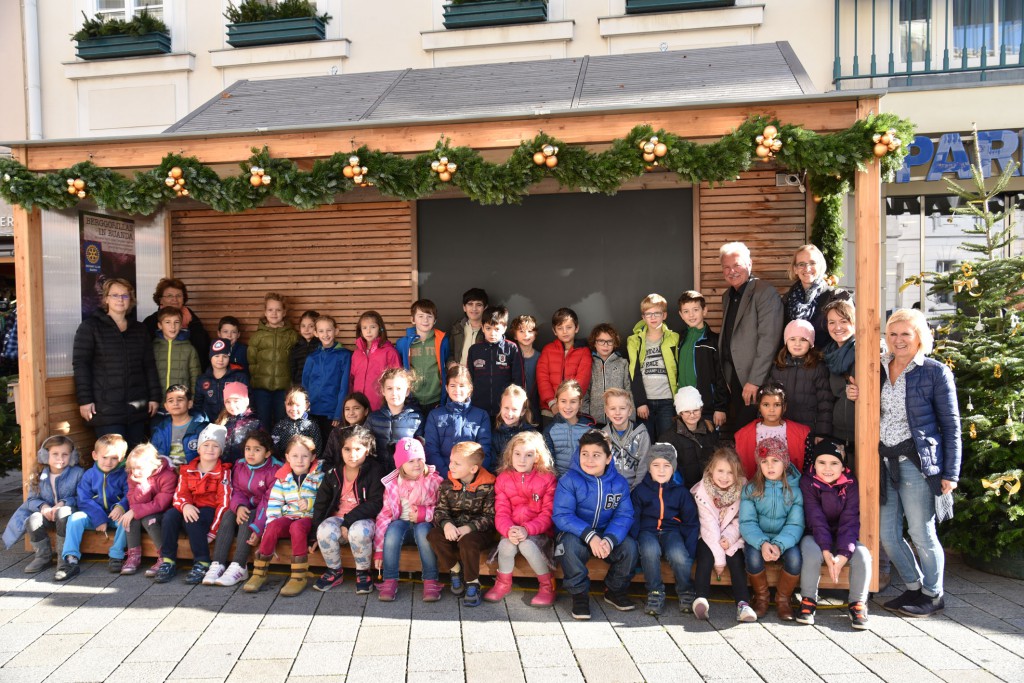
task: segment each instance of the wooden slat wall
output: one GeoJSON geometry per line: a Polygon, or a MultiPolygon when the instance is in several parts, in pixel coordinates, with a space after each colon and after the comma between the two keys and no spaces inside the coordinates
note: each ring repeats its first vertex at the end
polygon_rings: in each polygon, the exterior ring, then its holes
{"type": "Polygon", "coordinates": [[[83,458],[83,466],[87,465],[95,437],[92,429],[87,426],[81,417],[74,387],[73,377],[58,377],[45,379],[45,392],[48,409],[48,428],[45,435],[63,434],[72,438],[83,458]]]}
{"type": "Polygon", "coordinates": [[[700,270],[699,289],[708,302],[708,319],[713,329],[720,329],[722,316],[721,295],[727,286],[721,272],[719,249],[725,242],[742,241],[751,249],[754,275],[771,282],[783,293],[791,286],[786,271],[795,250],[808,241],[806,196],[796,186],[776,187],[776,169],[769,167],[745,172],[738,181],[712,188],[703,183],[699,190],[697,217],[699,234],[700,270]]]}
{"type": "Polygon", "coordinates": [[[384,201],[327,205],[311,211],[298,211],[289,207],[262,208],[233,215],[207,210],[172,211],[170,228],[172,272],[189,286],[189,306],[198,314],[213,337],[220,316],[235,315],[243,324],[243,341],[251,335],[263,314],[263,295],[272,290],[287,296],[289,319],[296,328],[302,311],[311,308],[334,317],[344,329],[340,341],[350,347],[355,343],[355,325],[361,312],[372,308],[382,315],[392,340],[399,338],[409,323],[409,306],[416,296],[414,209],[408,202],[384,201]]]}

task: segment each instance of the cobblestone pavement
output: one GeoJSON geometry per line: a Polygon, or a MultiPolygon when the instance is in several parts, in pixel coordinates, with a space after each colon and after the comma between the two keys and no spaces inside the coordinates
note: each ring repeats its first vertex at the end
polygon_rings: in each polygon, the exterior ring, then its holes
{"type": "MultiPolygon", "coordinates": [[[[172,583],[157,586],[140,574],[124,578],[107,572],[105,562],[87,562],[78,578],[63,584],[52,582],[52,569],[33,577],[22,573],[29,556],[20,547],[0,554],[0,681],[128,681],[132,683],[228,681],[430,681],[656,681],[901,681],[1024,681],[1024,583],[985,574],[952,562],[947,568],[945,614],[920,621],[891,615],[873,604],[871,632],[853,632],[843,607],[820,609],[815,627],[779,623],[773,615],[756,624],[738,624],[726,593],[713,603],[710,623],[680,613],[672,600],[659,620],[637,611],[620,614],[595,597],[591,623],[573,622],[564,593],[554,609],[530,608],[528,591],[515,591],[503,603],[463,609],[449,593],[438,603],[422,604],[419,584],[403,581],[396,603],[380,603],[375,596],[355,596],[352,577],[326,595],[309,590],[297,598],[278,598],[284,575],[275,575],[268,589],[252,595],[230,588],[185,586],[180,576],[172,583]]],[[[891,587],[874,599],[881,602],[898,591],[891,587]]],[[[0,508],[0,521],[10,513],[0,508]]]]}

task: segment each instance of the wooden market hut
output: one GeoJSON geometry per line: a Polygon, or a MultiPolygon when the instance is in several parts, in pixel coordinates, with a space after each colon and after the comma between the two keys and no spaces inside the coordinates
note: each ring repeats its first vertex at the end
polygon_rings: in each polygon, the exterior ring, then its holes
{"type": "MultiPolygon", "coordinates": [[[[842,131],[879,108],[879,92],[816,93],[787,44],[783,43],[703,50],[237,83],[162,134],[123,138],[12,143],[13,157],[33,172],[55,172],[85,160],[125,173],[157,167],[168,152],[196,158],[225,175],[235,173],[256,147],[267,146],[273,158],[288,158],[307,171],[315,160],[366,146],[394,154],[413,155],[432,150],[441,135],[497,161],[540,130],[568,144],[600,150],[641,122],[696,142],[709,142],[727,134],[753,115],[762,115],[822,133],[842,131]]],[[[340,195],[335,202],[303,212],[274,201],[239,214],[221,213],[189,199],[170,200],[163,209],[163,273],[183,279],[190,288],[190,305],[210,327],[226,312],[251,321],[261,316],[262,292],[278,288],[290,293],[292,321],[305,308],[336,298],[333,310],[347,325],[372,304],[395,328],[406,325],[408,305],[419,296],[419,263],[425,227],[420,220],[432,203],[462,196],[457,187],[414,201],[397,201],[367,187],[340,195]],[[290,264],[315,256],[298,274],[290,264]]],[[[725,287],[718,263],[718,246],[733,239],[746,242],[753,252],[755,273],[781,289],[788,287],[785,271],[795,247],[807,242],[816,205],[799,184],[778,186],[775,163],[759,164],[725,185],[692,184],[671,173],[648,173],[621,186],[622,198],[662,189],[689,190],[692,203],[692,261],[679,270],[692,272],[692,281],[679,280],[673,293],[693,287],[707,295],[714,327],[721,318],[720,296],[725,287]]],[[[87,453],[93,438],[79,416],[71,377],[48,373],[44,302],[44,258],[70,258],[43,252],[45,211],[16,208],[14,216],[19,312],[20,383],[19,412],[24,472],[31,469],[39,443],[50,433],[68,432],[87,453]]],[[[871,164],[855,177],[854,212],[858,379],[864,399],[857,403],[857,450],[869,454],[878,442],[880,164],[871,164]]],[[[863,541],[878,558],[878,463],[870,457],[859,461],[863,541]]],[[[530,196],[568,195],[550,178],[530,188],[530,196]]]]}

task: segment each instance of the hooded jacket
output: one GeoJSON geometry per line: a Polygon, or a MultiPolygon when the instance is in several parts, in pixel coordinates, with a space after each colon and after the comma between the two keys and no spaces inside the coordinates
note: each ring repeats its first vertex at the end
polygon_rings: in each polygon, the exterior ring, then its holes
{"type": "Polygon", "coordinates": [[[278,421],[274,426],[271,435],[274,446],[274,454],[282,463],[284,459],[284,451],[291,438],[297,435],[305,435],[314,441],[315,452],[318,456],[322,453],[323,437],[316,422],[308,418],[308,414],[304,413],[299,419],[293,419],[287,416],[278,421]]]}
{"type": "MultiPolygon", "coordinates": [[[[401,518],[402,510],[401,498],[399,490],[399,481],[400,474],[398,470],[393,470],[381,480],[384,487],[384,496],[383,505],[375,521],[374,544],[374,559],[382,559],[385,535],[392,521],[401,518]]],[[[426,493],[433,503],[418,506],[416,524],[433,521],[439,489],[443,481],[432,466],[427,465],[424,473],[426,493]]]]}
{"type": "Polygon", "coordinates": [[[127,473],[121,463],[111,472],[104,472],[96,465],[86,470],[78,484],[77,491],[78,509],[87,514],[94,527],[107,523],[110,513],[115,506],[119,506],[125,511],[129,510],[128,496],[127,473]]]}
{"type": "MultiPolygon", "coordinates": [[[[189,411],[190,421],[187,425],[182,438],[182,446],[185,456],[186,463],[194,460],[198,455],[198,436],[208,424],[207,416],[194,408],[189,411]]],[[[154,426],[150,441],[160,455],[169,457],[172,443],[173,422],[171,416],[165,416],[154,426]]],[[[172,463],[176,467],[184,463],[172,463]]]]}
{"type": "Polygon", "coordinates": [[[381,408],[369,414],[366,425],[373,433],[376,439],[376,457],[387,472],[394,468],[394,445],[401,439],[407,437],[411,438],[422,437],[424,430],[424,421],[422,415],[414,406],[410,399],[403,407],[400,413],[396,415],[392,413],[386,401],[381,408]]]}
{"type": "MultiPolygon", "coordinates": [[[[435,357],[440,375],[440,381],[441,391],[440,404],[444,405],[447,401],[447,395],[445,390],[447,371],[446,367],[450,344],[449,339],[442,330],[434,329],[433,333],[435,357]]],[[[406,328],[406,336],[396,341],[396,350],[401,358],[402,366],[407,369],[412,369],[409,356],[411,345],[419,340],[415,326],[406,328]]]]}
{"type": "Polygon", "coordinates": [[[457,527],[465,525],[478,532],[493,531],[495,523],[495,476],[484,468],[480,466],[471,484],[465,485],[449,473],[446,480],[441,483],[438,493],[438,502],[434,512],[433,525],[442,530],[446,524],[450,523],[457,527]]]}
{"type": "Polygon", "coordinates": [[[274,484],[268,499],[266,520],[268,524],[279,517],[304,518],[313,516],[317,491],[324,476],[321,460],[313,460],[309,470],[299,485],[289,464],[285,463],[277,471],[274,484]]]}
{"type": "MultiPolygon", "coordinates": [[[[361,465],[353,487],[357,505],[342,517],[342,526],[347,529],[355,522],[367,519],[375,521],[384,504],[384,485],[382,481],[383,467],[375,459],[367,457],[361,465]]],[[[340,463],[324,474],[316,495],[309,538],[311,544],[316,538],[316,531],[324,520],[335,515],[340,507],[341,493],[344,486],[344,465],[340,463]]]]}
{"type": "Polygon", "coordinates": [[[588,431],[594,428],[594,421],[588,415],[578,414],[576,424],[570,424],[560,413],[555,415],[551,422],[546,427],[543,434],[545,442],[553,458],[557,474],[560,478],[570,469],[572,460],[579,447],[579,439],[588,431]]]}
{"type": "Polygon", "coordinates": [[[850,558],[855,550],[860,534],[859,488],[847,468],[835,483],[829,484],[814,475],[806,475],[801,478],[800,485],[803,496],[805,520],[807,530],[821,549],[850,558]]]}
{"type": "MultiPolygon", "coordinates": [[[[581,408],[581,412],[592,416],[598,424],[608,423],[604,411],[604,392],[611,388],[620,388],[631,393],[631,383],[627,360],[620,355],[617,351],[613,351],[607,359],[601,359],[596,352],[592,352],[592,365],[590,387],[584,394],[581,408]]],[[[635,418],[635,409],[630,412],[630,419],[635,418]]]]}
{"type": "MultiPolygon", "coordinates": [[[[208,354],[211,342],[210,338],[201,320],[189,306],[182,306],[183,314],[187,309],[187,314],[190,319],[188,325],[183,328],[181,337],[187,339],[195,349],[201,365],[205,370],[209,365],[208,354]]],[[[154,311],[142,321],[145,331],[151,340],[160,336],[157,317],[158,311],[154,311]]]]}
{"type": "Polygon", "coordinates": [[[301,385],[302,381],[302,375],[306,359],[312,350],[323,345],[315,335],[308,340],[299,335],[295,344],[289,353],[289,368],[292,384],[301,385]]]}
{"type": "Polygon", "coordinates": [[[628,483],[615,469],[614,462],[609,463],[603,474],[599,477],[588,474],[581,469],[578,450],[573,456],[569,470],[558,481],[553,504],[553,524],[559,532],[575,534],[588,544],[594,536],[605,538],[614,546],[622,542],[629,534],[632,526],[634,514],[628,483]]]}
{"type": "Polygon", "coordinates": [[[309,413],[335,420],[341,420],[344,403],[348,393],[350,382],[350,372],[352,353],[336,342],[331,348],[321,346],[311,351],[305,362],[302,385],[306,388],[310,398],[309,413]]]}
{"type": "Polygon", "coordinates": [[[270,492],[276,480],[276,475],[281,466],[280,462],[272,457],[268,457],[258,467],[251,466],[242,458],[233,465],[231,475],[231,490],[229,506],[231,511],[237,513],[238,508],[244,506],[249,510],[248,526],[254,532],[262,536],[266,523],[266,510],[270,492]]]}
{"type": "Polygon", "coordinates": [[[249,375],[243,370],[228,369],[225,375],[219,379],[214,376],[212,368],[200,375],[196,382],[195,387],[193,409],[202,413],[211,421],[216,420],[224,408],[224,386],[229,382],[240,382],[248,387],[250,383],[249,375]]]}
{"type": "MultiPolygon", "coordinates": [[[[462,350],[465,343],[465,327],[468,323],[468,318],[464,316],[460,320],[453,324],[446,337],[449,341],[447,354],[445,357],[446,363],[456,362],[460,362],[462,350]]],[[[482,326],[477,330],[472,344],[483,342],[484,338],[482,326]]]]}
{"type": "Polygon", "coordinates": [[[163,391],[173,384],[182,384],[188,387],[194,387],[202,369],[198,354],[188,339],[180,339],[168,340],[161,334],[153,340],[155,362],[163,391]]]}
{"type": "Polygon", "coordinates": [[[251,386],[256,389],[275,391],[287,389],[291,383],[290,351],[299,339],[298,333],[292,328],[286,325],[278,328],[272,328],[262,319],[257,329],[250,338],[247,355],[250,369],[251,386]]]}
{"type": "MultiPolygon", "coordinates": [[[[713,418],[713,412],[727,412],[729,401],[728,387],[722,369],[719,353],[719,335],[711,330],[710,326],[705,322],[702,333],[695,343],[693,360],[696,379],[696,387],[701,395],[703,406],[703,416],[708,419],[713,418]]],[[[682,348],[686,338],[688,329],[685,325],[679,336],[679,356],[677,360],[677,368],[682,364],[682,348]]],[[[677,375],[677,390],[681,385],[677,375]]]]}
{"type": "Polygon", "coordinates": [[[486,412],[468,403],[450,401],[431,411],[424,424],[425,450],[427,464],[434,466],[439,474],[446,477],[448,472],[450,451],[455,444],[466,441],[476,442],[482,447],[486,456],[481,469],[488,469],[491,449],[490,419],[486,412]]]}
{"type": "Polygon", "coordinates": [[[500,424],[493,429],[491,436],[491,453],[490,462],[495,468],[499,467],[502,462],[504,451],[513,438],[518,434],[527,431],[538,431],[535,426],[522,419],[516,426],[509,426],[499,420],[500,424]]]}
{"type": "Polygon", "coordinates": [[[651,444],[649,432],[643,424],[636,424],[630,421],[629,426],[621,436],[612,425],[606,425],[602,430],[609,438],[611,444],[613,460],[615,464],[617,472],[627,480],[632,491],[642,480],[647,471],[648,463],[648,454],[651,444]]]}
{"type": "Polygon", "coordinates": [[[587,395],[591,383],[592,367],[592,351],[585,345],[577,341],[567,354],[562,343],[557,339],[542,347],[536,373],[536,379],[541,405],[537,407],[538,410],[545,409],[549,410],[556,397],[555,393],[559,385],[567,379],[574,379],[579,383],[583,396],[587,395]]]}
{"type": "Polygon", "coordinates": [[[788,365],[782,369],[774,362],[770,372],[770,379],[777,381],[786,389],[786,420],[791,420],[808,426],[812,436],[831,436],[833,429],[833,409],[835,400],[829,379],[830,373],[824,361],[819,361],[815,368],[808,367],[799,359],[793,359],[787,353],[788,365]]]}
{"type": "Polygon", "coordinates": [[[382,341],[379,337],[375,339],[368,345],[365,339],[360,336],[355,343],[356,348],[351,357],[350,392],[361,392],[368,398],[371,412],[380,409],[384,402],[377,386],[378,380],[387,369],[401,367],[402,361],[394,345],[389,341],[382,341]]]}
{"type": "MultiPolygon", "coordinates": [[[[633,333],[627,339],[626,343],[633,398],[637,408],[646,405],[648,400],[646,391],[644,387],[642,370],[646,355],[648,326],[645,321],[641,320],[633,327],[633,333]]],[[[673,398],[677,390],[678,369],[677,365],[678,351],[680,340],[679,334],[662,324],[663,333],[660,344],[661,350],[671,394],[673,398]]]]}
{"type": "Polygon", "coordinates": [[[744,542],[740,533],[739,524],[740,497],[731,505],[721,511],[716,506],[712,495],[707,489],[702,480],[691,489],[697,509],[700,523],[700,536],[713,554],[715,567],[726,567],[726,557],[734,555],[737,550],[743,548],[744,542]],[[730,545],[724,550],[719,543],[724,538],[730,545]]]}
{"type": "Polygon", "coordinates": [[[15,510],[7,524],[3,533],[3,542],[6,549],[10,549],[24,534],[28,519],[33,513],[40,511],[43,505],[53,506],[58,500],[62,500],[69,507],[73,510],[77,508],[77,493],[78,485],[85,471],[80,467],[76,465],[66,468],[56,479],[57,498],[55,501],[51,487],[49,467],[45,467],[40,477],[38,490],[30,488],[27,499],[15,510]]]}
{"type": "Polygon", "coordinates": [[[525,374],[523,361],[518,345],[513,341],[502,339],[496,343],[483,341],[473,345],[469,350],[467,363],[474,387],[471,399],[471,403],[487,412],[493,418],[500,410],[501,395],[509,385],[514,384],[525,387],[525,374]]]}
{"type": "Polygon", "coordinates": [[[229,508],[231,489],[231,464],[220,461],[208,472],[201,472],[199,459],[179,467],[179,478],[173,501],[173,507],[182,512],[185,505],[192,505],[198,508],[213,508],[215,511],[211,527],[207,535],[210,542],[214,539],[224,514],[229,508]]]}
{"type": "Polygon", "coordinates": [[[678,461],[678,470],[687,488],[691,488],[702,479],[704,470],[712,455],[719,445],[719,435],[710,422],[703,418],[695,430],[690,430],[677,416],[673,421],[673,429],[659,434],[658,441],[671,444],[676,450],[678,461]]]}
{"type": "Polygon", "coordinates": [[[766,480],[764,495],[759,498],[751,498],[754,482],[747,483],[742,490],[739,517],[740,531],[746,544],[754,551],[758,551],[766,541],[775,545],[783,552],[798,545],[803,535],[804,527],[803,498],[800,485],[800,473],[792,463],[788,467],[785,474],[790,490],[788,494],[784,492],[782,481],[766,480]]]}
{"type": "Polygon", "coordinates": [[[128,492],[128,502],[136,520],[162,513],[171,507],[178,481],[178,474],[176,468],[168,457],[160,456],[160,466],[148,479],[148,488],[144,491],[142,486],[131,478],[127,478],[128,492]]]}
{"type": "Polygon", "coordinates": [[[257,416],[253,413],[251,408],[247,408],[243,415],[235,416],[229,415],[225,422],[227,432],[224,451],[221,457],[222,462],[233,463],[240,459],[244,456],[244,444],[250,432],[263,429],[263,425],[257,416]]]}
{"type": "Polygon", "coordinates": [[[648,473],[633,491],[631,495],[634,513],[631,535],[636,539],[641,531],[656,533],[677,533],[682,537],[689,557],[695,558],[700,525],[697,508],[691,493],[685,485],[678,483],[671,477],[667,483],[659,484],[648,473]]]}
{"type": "Polygon", "coordinates": [[[514,470],[507,470],[498,475],[495,484],[495,527],[503,537],[507,537],[511,526],[523,526],[530,535],[551,535],[553,531],[552,515],[557,480],[554,474],[549,472],[543,473],[534,469],[527,473],[521,473],[514,470]]]}
{"type": "MultiPolygon", "coordinates": [[[[756,419],[738,430],[734,435],[736,449],[743,467],[745,477],[749,482],[753,479],[757,465],[756,464],[755,451],[757,443],[756,429],[761,419],[756,419]]],[[[785,420],[787,448],[791,461],[799,471],[803,471],[808,437],[811,431],[806,425],[800,424],[790,419],[785,420]]]]}

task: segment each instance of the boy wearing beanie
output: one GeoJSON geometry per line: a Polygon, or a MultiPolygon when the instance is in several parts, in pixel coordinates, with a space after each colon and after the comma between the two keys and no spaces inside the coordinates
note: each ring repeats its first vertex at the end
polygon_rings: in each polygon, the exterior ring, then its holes
{"type": "Polygon", "coordinates": [[[215,421],[224,409],[224,393],[226,385],[233,382],[248,386],[249,380],[248,374],[245,370],[232,368],[230,364],[230,355],[233,347],[227,338],[217,338],[212,341],[209,350],[209,368],[199,376],[195,384],[194,399],[194,408],[206,416],[209,421],[215,421]]]}
{"type": "Polygon", "coordinates": [[[678,470],[687,488],[691,488],[702,480],[704,470],[712,455],[719,445],[719,437],[717,429],[711,420],[704,416],[702,396],[696,387],[684,386],[679,388],[674,398],[674,408],[677,416],[673,419],[673,428],[659,436],[659,441],[670,444],[674,447],[678,457],[678,470]]]}

